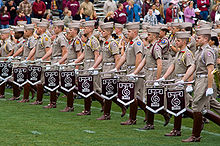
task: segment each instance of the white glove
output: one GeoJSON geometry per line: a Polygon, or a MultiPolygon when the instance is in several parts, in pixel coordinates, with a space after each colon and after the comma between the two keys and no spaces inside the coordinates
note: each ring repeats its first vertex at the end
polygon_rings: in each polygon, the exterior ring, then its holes
{"type": "Polygon", "coordinates": [[[208,88],[206,91],[206,96],[210,96],[213,95],[214,91],[213,92],[213,88],[208,88]]]}
{"type": "Polygon", "coordinates": [[[125,76],[131,77],[133,77],[138,76],[133,73],[130,74],[129,74],[125,76]]]}
{"type": "Polygon", "coordinates": [[[99,71],[97,70],[96,70],[91,73],[94,75],[98,75],[99,71]]]}
{"type": "Polygon", "coordinates": [[[185,81],[181,80],[177,82],[176,83],[178,87],[183,87],[184,82],[185,81]]]}
{"type": "Polygon", "coordinates": [[[156,87],[160,86],[158,82],[154,82],[154,86],[156,87]]]}
{"type": "Polygon", "coordinates": [[[9,56],[8,59],[9,63],[10,62],[12,61],[14,57],[13,56],[9,56]]]}
{"type": "Polygon", "coordinates": [[[87,70],[92,71],[95,69],[92,67],[87,70]]]}
{"type": "Polygon", "coordinates": [[[70,63],[67,64],[70,65],[75,66],[76,63],[74,62],[70,63]]]}
{"type": "Polygon", "coordinates": [[[55,66],[60,66],[60,63],[58,62],[53,65],[55,66]]]}
{"type": "Polygon", "coordinates": [[[46,70],[50,70],[51,66],[50,68],[50,65],[46,65],[46,70]]]}
{"type": "Polygon", "coordinates": [[[163,77],[161,78],[160,78],[157,80],[155,81],[160,82],[165,81],[165,78],[163,77]]]}
{"type": "Polygon", "coordinates": [[[27,64],[29,62],[26,60],[21,61],[22,64],[27,64]]]}
{"type": "Polygon", "coordinates": [[[78,69],[75,69],[75,75],[78,75],[79,74],[78,69]]]}
{"type": "Polygon", "coordinates": [[[41,59],[37,59],[36,62],[42,62],[44,61],[40,58],[41,59]]]}
{"type": "Polygon", "coordinates": [[[117,68],[113,68],[115,69],[110,70],[110,72],[117,72],[118,71],[117,68]]]}
{"type": "Polygon", "coordinates": [[[193,92],[193,88],[192,85],[188,85],[186,88],[186,92],[188,93],[192,93],[193,92]]]}

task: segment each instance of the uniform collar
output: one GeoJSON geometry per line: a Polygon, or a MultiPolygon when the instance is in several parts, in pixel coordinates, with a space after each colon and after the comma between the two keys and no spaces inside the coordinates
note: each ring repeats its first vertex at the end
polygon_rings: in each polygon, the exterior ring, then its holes
{"type": "Polygon", "coordinates": [[[205,44],[199,48],[202,50],[206,49],[207,47],[210,48],[209,44],[207,44],[209,43],[205,44]]]}

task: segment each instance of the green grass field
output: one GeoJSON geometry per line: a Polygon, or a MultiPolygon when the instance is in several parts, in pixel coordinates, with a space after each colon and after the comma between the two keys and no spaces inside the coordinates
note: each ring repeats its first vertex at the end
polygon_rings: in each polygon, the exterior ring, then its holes
{"type": "MultiPolygon", "coordinates": [[[[163,119],[161,115],[156,115],[155,120],[155,130],[147,131],[139,131],[138,128],[142,127],[146,124],[143,122],[144,116],[143,111],[138,111],[138,120],[136,125],[130,126],[121,126],[120,122],[127,120],[129,111],[127,111],[127,115],[122,118],[120,117],[121,111],[114,103],[112,109],[112,116],[111,120],[105,121],[99,121],[95,120],[103,114],[100,111],[100,105],[95,101],[92,105],[92,115],[80,117],[75,115],[83,110],[83,100],[75,100],[74,106],[76,111],[68,113],[62,113],[58,111],[65,107],[66,103],[66,98],[61,98],[62,94],[58,100],[57,109],[43,109],[42,106],[32,106],[26,103],[18,103],[15,101],[8,101],[4,99],[0,100],[0,145],[73,145],[133,145],[192,145],[192,143],[182,143],[181,140],[187,138],[191,135],[192,119],[187,118],[183,119],[182,130],[182,137],[165,137],[164,134],[172,130],[173,126],[173,117],[171,120],[169,125],[165,127],[163,125],[163,119]]],[[[214,146],[220,145],[220,127],[211,122],[206,124],[202,134],[202,138],[200,143],[193,143],[193,145],[206,145],[214,146]]],[[[44,105],[49,104],[49,96],[44,96],[44,105]]],[[[7,89],[6,92],[6,99],[11,97],[11,90],[7,89]]]]}

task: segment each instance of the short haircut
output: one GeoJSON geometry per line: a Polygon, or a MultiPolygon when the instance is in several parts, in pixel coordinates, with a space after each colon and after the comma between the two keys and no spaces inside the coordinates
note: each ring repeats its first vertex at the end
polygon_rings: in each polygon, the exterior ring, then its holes
{"type": "Polygon", "coordinates": [[[208,38],[208,41],[212,40],[211,39],[211,34],[204,34],[201,36],[208,38]]]}
{"type": "Polygon", "coordinates": [[[214,41],[214,45],[217,46],[219,46],[219,42],[217,37],[216,36],[212,36],[214,37],[211,37],[211,41],[214,41]]]}

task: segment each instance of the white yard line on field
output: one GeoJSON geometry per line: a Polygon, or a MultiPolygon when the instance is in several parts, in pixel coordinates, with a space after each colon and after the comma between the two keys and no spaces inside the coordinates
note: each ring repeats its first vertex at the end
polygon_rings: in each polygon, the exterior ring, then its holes
{"type": "MultiPolygon", "coordinates": [[[[202,130],[202,134],[203,133],[216,136],[220,136],[220,134],[218,133],[211,132],[204,130],[202,130]]],[[[192,128],[188,127],[182,125],[181,128],[184,130],[188,130],[192,131],[192,128]]],[[[158,120],[153,120],[156,122],[162,124],[164,124],[164,121],[158,120]]],[[[121,115],[121,114],[120,112],[112,111],[111,109],[111,113],[117,114],[121,115]]],[[[74,106],[78,106],[83,107],[85,106],[81,104],[78,104],[74,103],[74,106]]],[[[96,110],[100,110],[100,108],[92,106],[91,108],[96,110]]],[[[61,101],[57,101],[57,103],[60,103],[65,104],[66,102],[61,101]]],[[[136,118],[145,119],[145,117],[140,116],[136,116],[138,117],[136,118]]],[[[14,94],[6,92],[5,93],[5,94],[12,95],[14,94]]],[[[168,126],[173,127],[173,124],[170,124],[169,122],[168,126]]],[[[49,101],[48,99],[44,99],[44,101],[49,101]]],[[[129,114],[127,114],[125,115],[129,117],[129,114]]]]}

